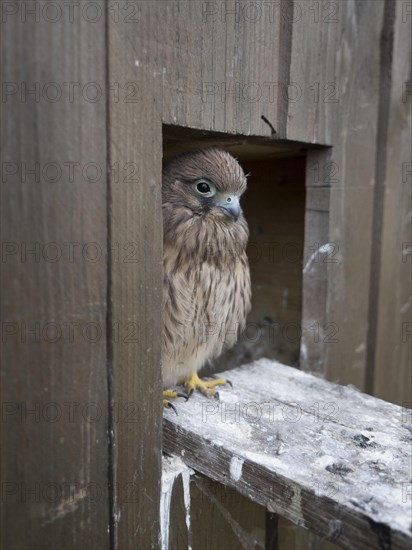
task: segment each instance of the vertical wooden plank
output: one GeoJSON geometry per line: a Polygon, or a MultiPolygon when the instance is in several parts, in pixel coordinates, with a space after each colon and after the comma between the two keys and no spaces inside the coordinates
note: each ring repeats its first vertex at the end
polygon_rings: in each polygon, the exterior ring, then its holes
{"type": "Polygon", "coordinates": [[[365,381],[368,326],[370,260],[372,233],[373,193],[379,95],[380,64],[378,46],[383,23],[383,2],[368,2],[338,1],[327,4],[321,2],[311,5],[320,12],[301,2],[302,18],[294,26],[293,31],[290,80],[301,87],[302,95],[299,101],[289,103],[287,138],[334,145],[330,157],[324,160],[333,162],[332,171],[325,161],[319,164],[319,181],[329,176],[335,180],[330,187],[330,200],[329,241],[334,245],[339,262],[327,264],[327,288],[322,290],[322,295],[326,294],[326,323],[331,323],[326,334],[317,333],[317,339],[328,338],[321,352],[324,362],[317,367],[318,372],[323,372],[327,378],[344,383],[351,383],[362,389],[365,381]]]}
{"type": "Polygon", "coordinates": [[[338,246],[339,262],[328,267],[328,322],[337,324],[338,332],[334,337],[337,341],[327,346],[326,377],[344,384],[353,384],[360,389],[364,389],[367,362],[370,268],[372,233],[372,219],[374,187],[376,183],[375,164],[377,149],[380,71],[379,43],[384,22],[383,15],[384,2],[339,2],[340,44],[335,46],[334,62],[339,103],[331,122],[331,142],[334,146],[333,159],[337,167],[337,181],[331,189],[330,210],[330,241],[338,246]]]}
{"type": "Polygon", "coordinates": [[[378,121],[376,143],[375,176],[375,181],[373,201],[372,226],[371,261],[369,287],[369,311],[368,336],[366,353],[367,361],[364,386],[366,392],[372,393],[374,385],[375,371],[377,326],[378,318],[378,297],[380,282],[382,227],[384,208],[385,178],[387,155],[391,86],[394,31],[394,24],[396,13],[396,5],[386,0],[384,6],[384,17],[379,45],[380,59],[380,84],[378,92],[379,98],[378,121]]]}
{"type": "Polygon", "coordinates": [[[191,547],[195,550],[211,550],[222,547],[226,550],[235,550],[242,548],[253,550],[263,550],[265,546],[266,511],[264,507],[250,501],[235,491],[211,480],[202,475],[197,474],[191,478],[191,547]]]}
{"type": "MultiPolygon", "coordinates": [[[[306,550],[310,549],[323,550],[338,550],[342,547],[330,541],[296,525],[286,518],[280,517],[279,520],[279,550],[306,550]]],[[[266,550],[275,550],[275,548],[268,547],[266,550]]]]}
{"type": "Polygon", "coordinates": [[[383,212],[380,248],[380,281],[378,294],[375,298],[377,302],[377,318],[375,346],[373,392],[377,397],[400,404],[412,402],[411,360],[412,308],[410,292],[412,285],[412,256],[411,252],[412,242],[411,214],[412,174],[410,143],[412,132],[410,66],[411,34],[410,24],[412,16],[408,15],[406,3],[398,2],[395,6],[396,11],[394,29],[392,77],[388,91],[388,126],[385,157],[386,169],[383,175],[384,181],[383,212]]]}
{"type": "MultiPolygon", "coordinates": [[[[298,97],[288,103],[287,138],[309,142],[333,145],[333,150],[307,153],[307,194],[303,290],[301,367],[318,373],[332,380],[364,387],[366,370],[366,346],[368,333],[369,281],[369,265],[372,225],[373,182],[377,132],[379,73],[379,50],[370,44],[378,45],[383,22],[383,2],[296,2],[296,20],[293,25],[290,77],[291,91],[296,91],[298,97]]],[[[300,528],[293,528],[293,543],[287,533],[285,523],[281,521],[280,538],[287,545],[306,548],[314,544],[323,547],[319,537],[305,533],[300,528]]]]}
{"type": "Polygon", "coordinates": [[[160,367],[161,335],[162,251],[161,177],[162,144],[161,139],[161,111],[162,61],[157,54],[156,40],[162,15],[162,8],[151,2],[116,4],[120,11],[114,14],[109,11],[108,24],[108,88],[120,93],[109,101],[110,185],[110,320],[112,346],[110,350],[111,443],[112,484],[113,488],[111,518],[114,548],[157,548],[160,540],[159,515],[161,465],[161,372],[160,367]]]}
{"type": "Polygon", "coordinates": [[[1,210],[2,273],[1,280],[2,324],[1,362],[2,440],[1,472],[2,492],[1,546],[8,549],[109,548],[107,482],[108,478],[106,312],[107,275],[106,182],[105,27],[104,10],[83,16],[77,10],[71,18],[56,2],[49,12],[43,2],[4,2],[2,6],[1,43],[2,91],[1,114],[1,210]]]}
{"type": "Polygon", "coordinates": [[[330,204],[330,190],[335,181],[331,175],[334,164],[331,160],[332,153],[331,149],[307,151],[306,173],[305,241],[302,276],[303,280],[302,303],[302,335],[300,351],[300,368],[323,375],[326,369],[327,347],[336,342],[332,334],[338,330],[337,325],[328,320],[327,306],[328,290],[328,267],[338,262],[338,244],[329,242],[330,204]]]}

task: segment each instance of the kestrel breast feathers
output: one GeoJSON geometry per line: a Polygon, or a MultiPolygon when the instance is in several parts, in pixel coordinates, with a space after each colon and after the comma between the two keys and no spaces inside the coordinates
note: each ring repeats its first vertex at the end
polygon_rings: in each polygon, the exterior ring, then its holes
{"type": "MultiPolygon", "coordinates": [[[[246,249],[248,237],[248,227],[238,200],[246,188],[246,177],[239,163],[227,152],[214,148],[179,155],[166,162],[163,169],[162,193],[164,233],[164,263],[162,369],[164,389],[185,382],[189,395],[195,388],[211,398],[215,393],[214,386],[226,383],[224,379],[204,382],[196,374],[209,359],[217,357],[225,349],[233,345],[244,328],[251,301],[250,275],[246,249]]],[[[177,397],[177,392],[164,391],[164,397],[177,397]]],[[[166,399],[163,404],[171,406],[170,402],[166,399]]]]}

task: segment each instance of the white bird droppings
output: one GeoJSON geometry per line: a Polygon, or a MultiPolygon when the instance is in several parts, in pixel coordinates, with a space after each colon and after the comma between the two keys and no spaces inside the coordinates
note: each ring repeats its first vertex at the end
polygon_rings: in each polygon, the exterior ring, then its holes
{"type": "Polygon", "coordinates": [[[230,464],[230,474],[231,478],[235,481],[237,481],[241,478],[242,474],[242,469],[244,461],[244,460],[237,457],[232,457],[230,464]]]}
{"type": "Polygon", "coordinates": [[[174,484],[177,478],[181,475],[182,477],[184,493],[184,500],[186,511],[186,523],[189,533],[190,529],[190,475],[194,472],[184,464],[179,457],[174,456],[172,457],[162,457],[162,474],[161,491],[160,512],[161,534],[161,546],[162,550],[167,550],[169,547],[169,533],[171,505],[171,500],[174,484]]]}

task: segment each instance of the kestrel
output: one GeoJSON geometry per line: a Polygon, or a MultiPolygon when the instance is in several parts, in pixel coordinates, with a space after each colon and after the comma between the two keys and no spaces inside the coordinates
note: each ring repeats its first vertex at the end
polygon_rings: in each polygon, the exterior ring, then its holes
{"type": "MultiPolygon", "coordinates": [[[[207,382],[200,379],[197,374],[207,361],[220,355],[224,349],[233,346],[244,327],[251,302],[250,276],[246,248],[249,232],[239,201],[246,188],[246,177],[239,163],[227,152],[213,148],[177,155],[164,164],[162,190],[164,233],[164,260],[162,370],[164,389],[184,383],[189,395],[196,389],[209,397],[216,396],[215,386],[226,384],[225,378],[207,382]]],[[[177,392],[164,390],[164,398],[177,397],[177,392]]],[[[164,399],[165,406],[172,406],[168,399],[164,399]]]]}

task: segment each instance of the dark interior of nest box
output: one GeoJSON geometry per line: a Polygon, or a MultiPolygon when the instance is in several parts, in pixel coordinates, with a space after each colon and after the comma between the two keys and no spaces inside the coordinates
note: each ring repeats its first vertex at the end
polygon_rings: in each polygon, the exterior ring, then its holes
{"type": "Polygon", "coordinates": [[[252,285],[252,309],[248,317],[246,330],[234,348],[229,350],[202,371],[207,374],[216,371],[226,370],[262,357],[272,358],[289,365],[298,366],[300,351],[302,308],[302,276],[304,245],[305,199],[305,177],[306,149],[304,144],[285,142],[264,138],[228,135],[171,126],[163,126],[163,155],[165,160],[176,154],[192,150],[202,149],[212,146],[221,148],[229,152],[239,161],[248,177],[248,188],[241,201],[242,207],[250,229],[248,251],[252,285]]]}

